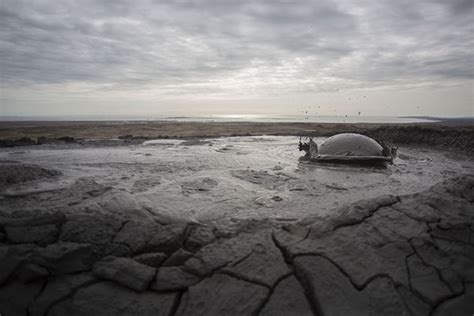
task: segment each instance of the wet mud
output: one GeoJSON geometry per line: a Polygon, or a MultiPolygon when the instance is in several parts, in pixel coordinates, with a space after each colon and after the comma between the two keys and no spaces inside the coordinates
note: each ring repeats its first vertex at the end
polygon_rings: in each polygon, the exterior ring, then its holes
{"type": "MultiPolygon", "coordinates": [[[[23,147],[21,152],[14,148],[4,148],[0,150],[0,168],[4,171],[0,180],[0,211],[13,212],[21,209],[46,210],[62,210],[67,212],[114,213],[135,218],[152,218],[161,223],[180,222],[195,222],[231,226],[242,221],[292,222],[315,214],[328,214],[341,207],[362,200],[389,194],[401,195],[422,191],[437,183],[458,175],[474,173],[474,163],[469,155],[455,152],[406,146],[400,146],[394,164],[381,167],[308,162],[301,158],[302,154],[297,149],[298,137],[259,136],[255,137],[233,137],[187,141],[170,139],[162,140],[152,140],[139,144],[115,146],[80,146],[72,145],[57,147],[47,145],[23,147]]],[[[321,143],[325,138],[315,138],[316,142],[321,143]]]]}

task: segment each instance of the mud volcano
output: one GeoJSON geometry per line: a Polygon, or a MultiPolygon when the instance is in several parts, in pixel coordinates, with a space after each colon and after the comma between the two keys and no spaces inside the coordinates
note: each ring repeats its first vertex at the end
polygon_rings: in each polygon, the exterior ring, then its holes
{"type": "Polygon", "coordinates": [[[306,151],[306,156],[309,160],[317,162],[333,162],[377,164],[389,162],[392,163],[396,156],[396,147],[389,148],[384,142],[379,142],[367,136],[353,133],[342,133],[330,137],[323,142],[319,147],[312,139],[307,143],[302,143],[300,139],[299,148],[300,151],[306,151]]]}
{"type": "MultiPolygon", "coordinates": [[[[294,146],[298,137],[232,137],[190,142],[172,139],[151,141],[140,144],[108,141],[107,146],[70,144],[0,149],[3,185],[0,194],[0,312],[7,315],[291,315],[461,315],[472,310],[474,295],[474,165],[469,154],[429,148],[401,146],[393,164],[378,168],[327,163],[318,164],[302,159],[294,146]]],[[[327,138],[314,138],[314,143],[323,143],[327,138]]]]}

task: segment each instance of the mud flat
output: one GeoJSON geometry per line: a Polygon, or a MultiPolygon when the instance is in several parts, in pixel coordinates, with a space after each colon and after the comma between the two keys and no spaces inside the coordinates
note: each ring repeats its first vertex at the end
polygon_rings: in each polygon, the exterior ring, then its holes
{"type": "Polygon", "coordinates": [[[474,165],[471,152],[455,146],[445,149],[399,144],[399,158],[385,168],[310,163],[299,159],[301,155],[296,148],[298,138],[293,136],[246,136],[190,139],[123,140],[76,143],[60,142],[0,149],[0,313],[8,315],[372,315],[471,315],[474,291],[474,165]]]}

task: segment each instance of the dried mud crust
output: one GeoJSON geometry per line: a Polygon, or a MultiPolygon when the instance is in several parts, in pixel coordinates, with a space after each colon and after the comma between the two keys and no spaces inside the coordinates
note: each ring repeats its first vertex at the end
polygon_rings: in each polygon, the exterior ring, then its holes
{"type": "Polygon", "coordinates": [[[329,217],[311,217],[283,228],[253,226],[230,232],[216,227],[185,223],[163,225],[155,222],[122,218],[115,215],[84,214],[66,215],[59,211],[46,213],[28,212],[0,214],[0,312],[6,315],[174,315],[277,315],[281,314],[316,315],[459,315],[471,311],[474,293],[474,175],[464,175],[438,184],[423,192],[401,196],[387,196],[365,201],[337,210],[329,217]],[[27,232],[28,240],[22,239],[21,231],[27,232]]]}

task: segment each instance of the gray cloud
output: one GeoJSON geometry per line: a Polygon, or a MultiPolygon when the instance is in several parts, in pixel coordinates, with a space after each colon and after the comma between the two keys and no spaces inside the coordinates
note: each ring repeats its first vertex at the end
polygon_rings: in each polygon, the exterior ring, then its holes
{"type": "Polygon", "coordinates": [[[395,84],[401,80],[415,82],[472,79],[474,62],[473,13],[473,0],[443,1],[439,0],[401,1],[357,1],[344,0],[302,1],[296,3],[273,1],[211,1],[161,2],[149,0],[120,1],[49,1],[3,0],[0,9],[0,44],[2,84],[8,88],[41,84],[90,83],[101,89],[136,89],[151,87],[170,95],[202,92],[220,94],[240,87],[258,94],[286,93],[330,90],[336,86],[341,89],[362,86],[395,84]]]}

